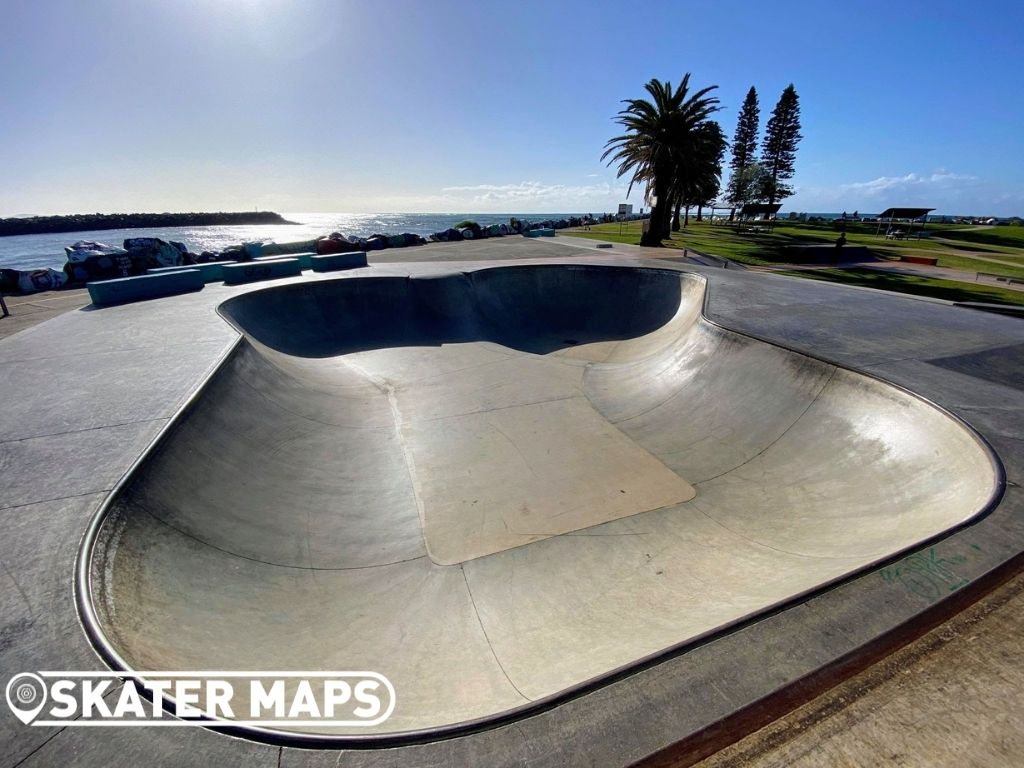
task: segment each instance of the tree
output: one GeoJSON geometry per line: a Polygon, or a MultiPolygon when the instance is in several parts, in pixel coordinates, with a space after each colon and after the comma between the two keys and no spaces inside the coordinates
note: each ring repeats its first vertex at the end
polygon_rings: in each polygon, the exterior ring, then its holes
{"type": "Polygon", "coordinates": [[[691,94],[689,90],[690,75],[688,72],[675,90],[669,82],[652,79],[644,86],[651,99],[627,99],[622,102],[627,106],[619,112],[615,120],[625,128],[626,132],[609,140],[601,159],[610,158],[608,165],[619,163],[617,177],[632,173],[629,190],[637,183],[643,183],[652,203],[651,214],[648,229],[641,237],[641,245],[657,246],[670,235],[669,231],[674,189],[680,164],[694,149],[696,142],[694,133],[718,108],[718,98],[708,95],[718,87],[710,86],[691,94]]]}
{"type": "Polygon", "coordinates": [[[702,208],[712,203],[717,197],[720,191],[724,155],[728,145],[721,127],[716,123],[711,123],[706,150],[708,154],[706,170],[696,182],[692,202],[698,206],[697,221],[702,221],[702,208]]]}
{"type": "Polygon", "coordinates": [[[772,185],[771,174],[763,163],[754,161],[741,172],[741,183],[745,191],[743,199],[735,204],[767,202],[769,191],[772,185]]]}
{"type": "Polygon", "coordinates": [[[741,205],[750,201],[750,189],[747,183],[748,169],[756,162],[757,142],[760,114],[756,89],[752,85],[746,96],[738,118],[737,125],[732,145],[732,156],[730,162],[731,175],[726,194],[728,201],[733,205],[741,205]]]}
{"type": "Polygon", "coordinates": [[[722,169],[722,161],[727,145],[723,131],[717,122],[710,120],[705,120],[694,129],[687,144],[687,151],[679,155],[674,186],[675,212],[672,222],[672,232],[680,229],[679,215],[681,209],[686,211],[687,221],[689,208],[693,205],[701,206],[711,201],[718,194],[722,169]]]}
{"type": "Polygon", "coordinates": [[[769,180],[763,195],[767,201],[773,204],[793,194],[792,188],[784,182],[793,177],[797,144],[803,138],[801,134],[799,98],[792,83],[783,92],[768,122],[762,148],[762,163],[768,172],[769,180]]]}

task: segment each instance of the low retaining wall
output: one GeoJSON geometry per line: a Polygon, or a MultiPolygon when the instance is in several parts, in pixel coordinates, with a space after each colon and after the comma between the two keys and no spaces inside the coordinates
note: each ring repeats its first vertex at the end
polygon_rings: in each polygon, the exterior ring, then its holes
{"type": "Polygon", "coordinates": [[[221,261],[192,265],[188,265],[151,268],[147,270],[146,275],[159,274],[164,274],[189,270],[198,270],[202,275],[204,283],[214,282],[223,280],[222,268],[227,265],[235,264],[238,262],[230,261],[221,261]]]}
{"type": "Polygon", "coordinates": [[[314,256],[311,260],[311,267],[314,272],[325,272],[363,267],[367,266],[367,255],[365,251],[356,251],[314,256]]]}
{"type": "Polygon", "coordinates": [[[281,258],[272,260],[250,262],[224,266],[222,270],[225,284],[232,285],[245,283],[274,278],[300,275],[302,271],[300,261],[294,258],[281,258]]]}
{"type": "Polygon", "coordinates": [[[900,261],[907,263],[917,264],[931,266],[936,266],[938,261],[938,257],[917,256],[909,255],[900,255],[900,261]]]}
{"type": "Polygon", "coordinates": [[[200,270],[186,269],[159,274],[152,274],[88,283],[87,288],[94,305],[102,306],[162,297],[200,290],[205,286],[200,270]]]}

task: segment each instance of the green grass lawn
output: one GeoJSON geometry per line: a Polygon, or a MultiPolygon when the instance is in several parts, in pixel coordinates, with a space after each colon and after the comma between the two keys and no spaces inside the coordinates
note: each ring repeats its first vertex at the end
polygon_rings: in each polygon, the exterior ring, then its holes
{"type": "Polygon", "coordinates": [[[1024,306],[1024,292],[1010,290],[992,286],[982,286],[975,284],[864,269],[829,269],[782,272],[778,273],[806,278],[859,286],[961,302],[973,302],[1007,304],[1024,306]]]}
{"type": "MultiPolygon", "coordinates": [[[[786,231],[780,226],[772,233],[747,233],[737,234],[732,227],[692,221],[684,231],[672,233],[671,240],[663,242],[667,248],[692,249],[735,260],[748,265],[764,265],[778,263],[782,260],[778,254],[786,244],[819,242],[826,244],[837,237],[837,232],[830,239],[825,232],[803,231],[796,233],[786,231]]],[[[602,224],[592,226],[590,230],[563,230],[560,234],[572,235],[632,244],[639,244],[641,233],[641,222],[635,221],[621,224],[602,224]]]]}
{"type": "Polygon", "coordinates": [[[990,246],[1024,248],[1024,226],[997,226],[995,227],[986,227],[943,229],[936,234],[946,239],[963,241],[972,244],[977,243],[990,246]]]}
{"type": "MultiPolygon", "coordinates": [[[[706,222],[696,222],[691,218],[690,225],[663,243],[667,249],[691,249],[719,256],[752,266],[761,266],[790,263],[793,256],[787,255],[786,246],[834,243],[841,231],[832,223],[812,224],[780,221],[771,232],[737,232],[733,227],[706,222]]],[[[938,256],[938,266],[965,272],[965,278],[973,279],[976,272],[986,272],[1024,279],[1024,254],[1017,253],[1012,244],[1024,241],[1016,230],[1024,231],[1024,227],[1011,227],[963,229],[947,225],[928,225],[936,236],[948,237],[965,233],[980,235],[996,232],[1001,246],[987,245],[985,254],[986,258],[1012,262],[1018,266],[968,258],[957,245],[927,239],[902,241],[887,240],[874,233],[877,225],[848,222],[846,232],[848,245],[863,246],[879,258],[897,259],[902,255],[938,256]]],[[[900,290],[899,285],[910,286],[904,292],[938,296],[950,286],[966,286],[974,291],[1005,298],[963,299],[968,300],[1019,303],[1020,292],[996,288],[981,288],[955,281],[899,276],[885,289],[900,290]],[[934,289],[939,293],[922,293],[934,289]]],[[[593,225],[590,230],[564,230],[559,233],[638,245],[641,233],[641,221],[622,223],[593,225]]]]}
{"type": "Polygon", "coordinates": [[[640,241],[641,231],[641,221],[632,221],[619,224],[606,224],[592,225],[589,230],[579,228],[560,230],[557,234],[590,238],[605,241],[637,245],[640,241]]]}

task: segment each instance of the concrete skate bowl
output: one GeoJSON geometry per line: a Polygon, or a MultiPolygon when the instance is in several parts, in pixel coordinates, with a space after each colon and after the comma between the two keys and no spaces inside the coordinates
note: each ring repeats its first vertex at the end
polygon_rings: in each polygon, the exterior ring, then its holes
{"type": "Polygon", "coordinates": [[[703,317],[705,278],[672,270],[603,266],[529,265],[420,277],[349,277],[264,288],[229,299],[219,310],[243,335],[238,344],[112,495],[93,523],[80,564],[80,604],[94,642],[112,665],[131,670],[373,670],[388,676],[398,693],[389,721],[369,730],[308,725],[255,733],[256,737],[387,744],[460,732],[527,714],[806,596],[969,522],[995,501],[1002,483],[998,460],[968,427],[937,407],[888,383],[720,327],[703,317]]]}

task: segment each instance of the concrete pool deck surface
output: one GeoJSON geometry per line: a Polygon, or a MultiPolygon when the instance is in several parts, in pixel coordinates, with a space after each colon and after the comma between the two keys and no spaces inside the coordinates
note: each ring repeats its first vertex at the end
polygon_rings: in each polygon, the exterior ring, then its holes
{"type": "MultiPolygon", "coordinates": [[[[1000,505],[990,515],[926,549],[673,658],[512,724],[453,739],[383,751],[321,752],[264,746],[197,730],[123,732],[67,729],[59,733],[23,728],[8,716],[0,721],[12,765],[29,755],[41,765],[79,756],[80,764],[111,764],[114,755],[128,762],[135,755],[175,757],[192,749],[203,761],[296,764],[340,761],[344,764],[491,764],[524,762],[624,764],[646,757],[841,659],[962,590],[1017,555],[1024,537],[1019,524],[1022,400],[1017,384],[1024,330],[1018,321],[934,304],[784,278],[695,268],[710,279],[709,316],[724,325],[881,375],[949,408],[979,429],[1003,460],[1010,483],[1000,505]]],[[[262,284],[238,289],[210,285],[202,293],[104,310],[73,312],[0,343],[5,391],[19,393],[0,421],[6,464],[2,556],[5,565],[3,669],[11,670],[95,668],[98,663],[78,625],[69,580],[80,535],[107,492],[234,343],[236,335],[215,313],[216,306],[231,296],[268,287],[262,284]]],[[[557,243],[530,242],[532,258],[632,263],[630,249],[591,253],[557,243]]],[[[349,276],[429,274],[440,268],[420,263],[372,267],[349,276]]],[[[515,239],[501,250],[516,253],[515,239]]]]}
{"type": "Polygon", "coordinates": [[[0,340],[71,310],[78,309],[90,303],[86,289],[81,288],[18,296],[4,296],[10,315],[0,318],[0,340]]]}

